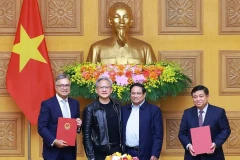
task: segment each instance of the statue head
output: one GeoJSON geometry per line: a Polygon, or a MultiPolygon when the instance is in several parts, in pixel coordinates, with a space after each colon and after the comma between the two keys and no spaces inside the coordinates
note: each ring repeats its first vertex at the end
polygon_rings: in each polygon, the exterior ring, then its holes
{"type": "Polygon", "coordinates": [[[119,45],[122,46],[124,46],[127,40],[128,32],[133,22],[133,17],[131,9],[127,4],[121,2],[117,2],[112,5],[109,10],[109,18],[108,16],[109,24],[111,25],[113,33],[113,36],[115,36],[119,45]]]}

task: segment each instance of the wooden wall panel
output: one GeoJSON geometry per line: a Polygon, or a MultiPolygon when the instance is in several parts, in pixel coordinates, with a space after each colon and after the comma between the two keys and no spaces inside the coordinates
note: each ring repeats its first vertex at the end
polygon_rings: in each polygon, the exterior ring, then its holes
{"type": "Polygon", "coordinates": [[[8,52],[0,52],[0,96],[7,96],[9,95],[6,89],[6,78],[7,70],[10,58],[10,53],[8,52]]]}
{"type": "Polygon", "coordinates": [[[0,112],[0,157],[19,157],[24,156],[24,151],[25,147],[24,142],[25,137],[24,132],[24,121],[23,114],[20,112],[11,112],[13,113],[7,112],[9,113],[4,112],[0,112]]]}
{"type": "Polygon", "coordinates": [[[219,34],[240,34],[240,26],[239,19],[240,21],[239,9],[240,5],[238,0],[219,0],[219,34]]]}
{"type": "Polygon", "coordinates": [[[14,35],[17,27],[19,18],[21,5],[21,1],[19,0],[5,0],[0,2],[0,35],[14,35]]]}
{"type": "Polygon", "coordinates": [[[222,50],[220,51],[219,52],[219,91],[220,89],[219,94],[222,95],[234,95],[239,96],[240,94],[240,67],[239,69],[240,63],[240,50],[222,50]]]}
{"type": "Polygon", "coordinates": [[[159,0],[159,34],[203,34],[203,22],[202,18],[203,18],[202,14],[203,10],[202,4],[202,0],[159,0]]]}
{"type": "Polygon", "coordinates": [[[42,1],[38,1],[41,7],[41,11],[42,23],[45,35],[83,35],[83,7],[82,0],[46,0],[42,1]]]}
{"type": "Polygon", "coordinates": [[[165,60],[174,61],[180,64],[184,71],[184,73],[190,77],[192,81],[192,85],[191,86],[188,90],[189,93],[193,87],[197,85],[202,84],[203,80],[202,66],[203,62],[202,61],[203,51],[197,51],[199,50],[194,51],[194,50],[192,51],[159,51],[158,54],[159,52],[158,60],[165,60]]]}

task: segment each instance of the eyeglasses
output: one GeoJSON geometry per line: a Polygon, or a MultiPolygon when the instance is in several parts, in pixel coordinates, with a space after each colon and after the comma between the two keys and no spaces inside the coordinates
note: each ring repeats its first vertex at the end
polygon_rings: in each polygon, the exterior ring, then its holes
{"type": "Polygon", "coordinates": [[[105,89],[110,89],[112,87],[110,86],[98,86],[100,87],[96,87],[102,90],[105,89]]]}
{"type": "Polygon", "coordinates": [[[143,94],[142,92],[131,92],[131,95],[134,96],[136,95],[139,96],[143,94]]]}
{"type": "Polygon", "coordinates": [[[70,86],[70,84],[60,84],[55,86],[58,86],[56,87],[63,88],[69,88],[70,86]]]}

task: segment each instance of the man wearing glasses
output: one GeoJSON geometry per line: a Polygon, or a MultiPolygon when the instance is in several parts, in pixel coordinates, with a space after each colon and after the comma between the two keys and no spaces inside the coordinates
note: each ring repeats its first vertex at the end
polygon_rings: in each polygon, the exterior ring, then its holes
{"type": "Polygon", "coordinates": [[[70,146],[64,141],[60,139],[56,139],[56,135],[58,122],[58,118],[61,117],[68,118],[72,118],[76,119],[78,127],[78,131],[75,132],[80,132],[80,127],[82,122],[80,118],[80,106],[78,101],[73,99],[68,96],[70,92],[70,85],[71,85],[69,77],[67,74],[61,74],[56,77],[55,81],[55,85],[56,95],[47,100],[43,101],[41,105],[40,113],[38,119],[38,131],[39,135],[43,138],[43,156],[44,160],[76,160],[76,146],[70,146]]]}
{"type": "Polygon", "coordinates": [[[138,157],[141,160],[158,160],[161,152],[163,140],[163,124],[161,111],[159,107],[149,103],[145,100],[146,94],[146,90],[142,84],[138,83],[131,84],[130,91],[131,99],[132,103],[122,107],[122,113],[123,135],[123,152],[129,154],[134,157],[138,157]]]}
{"type": "Polygon", "coordinates": [[[84,109],[83,114],[83,143],[86,155],[89,160],[105,160],[106,156],[112,154],[116,152],[121,152],[121,105],[117,102],[110,98],[112,91],[112,80],[106,76],[102,76],[97,79],[96,84],[96,92],[98,97],[95,101],[91,103],[84,109]]]}

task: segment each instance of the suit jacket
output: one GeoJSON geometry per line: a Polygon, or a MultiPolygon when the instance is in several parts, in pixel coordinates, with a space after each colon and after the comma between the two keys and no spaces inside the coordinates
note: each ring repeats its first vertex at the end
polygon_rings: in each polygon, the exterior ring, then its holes
{"type": "MultiPolygon", "coordinates": [[[[153,156],[159,157],[162,148],[163,136],[163,124],[162,115],[161,111],[159,107],[149,103],[146,100],[141,106],[139,110],[139,157],[137,157],[141,160],[148,160],[153,156]]],[[[126,128],[127,122],[132,110],[131,104],[125,105],[127,106],[122,107],[122,111],[123,139],[123,150],[124,154],[125,152],[126,143],[125,145],[126,138],[126,128]]]]}
{"type": "MultiPolygon", "coordinates": [[[[63,117],[61,109],[58,101],[56,97],[57,96],[55,96],[51,98],[42,102],[41,105],[40,113],[38,119],[38,131],[39,135],[43,138],[43,158],[48,159],[56,159],[60,151],[64,151],[65,154],[72,154],[76,157],[76,148],[75,146],[71,146],[64,148],[60,149],[56,147],[51,145],[56,138],[57,126],[59,117],[63,117]]],[[[78,101],[73,99],[69,97],[68,100],[69,105],[71,114],[71,118],[80,118],[80,106],[78,101]]]]}
{"type": "Polygon", "coordinates": [[[186,148],[187,144],[192,143],[191,140],[190,128],[192,128],[199,127],[198,120],[198,114],[197,107],[195,106],[185,110],[181,121],[179,133],[178,137],[182,144],[185,150],[185,160],[224,160],[224,154],[222,148],[223,143],[226,141],[229,136],[231,131],[230,129],[228,120],[226,116],[225,110],[221,108],[208,104],[208,106],[207,110],[203,124],[203,126],[205,126],[209,125],[210,127],[212,142],[216,143],[216,148],[213,154],[203,154],[195,156],[192,156],[188,150],[186,150],[186,148]]]}

